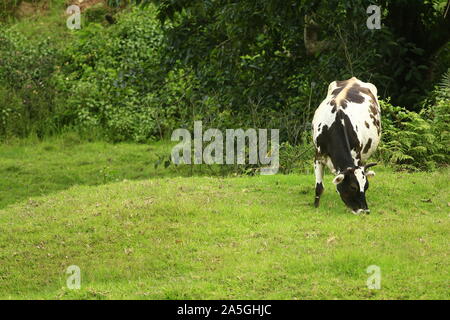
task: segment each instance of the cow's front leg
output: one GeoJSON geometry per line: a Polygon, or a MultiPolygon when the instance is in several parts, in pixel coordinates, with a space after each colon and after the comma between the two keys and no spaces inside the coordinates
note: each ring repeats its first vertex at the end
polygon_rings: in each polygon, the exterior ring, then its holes
{"type": "Polygon", "coordinates": [[[315,198],[314,205],[317,209],[318,205],[319,207],[320,197],[324,190],[323,184],[324,164],[320,161],[316,159],[314,162],[314,168],[316,184],[315,187],[315,198]]]}

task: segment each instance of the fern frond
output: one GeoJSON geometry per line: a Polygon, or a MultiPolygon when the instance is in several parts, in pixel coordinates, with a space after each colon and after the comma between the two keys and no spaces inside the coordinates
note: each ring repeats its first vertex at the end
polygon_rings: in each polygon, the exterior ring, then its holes
{"type": "Polygon", "coordinates": [[[450,68],[449,68],[446,73],[444,73],[443,77],[439,85],[441,88],[445,90],[450,89],[450,68]]]}

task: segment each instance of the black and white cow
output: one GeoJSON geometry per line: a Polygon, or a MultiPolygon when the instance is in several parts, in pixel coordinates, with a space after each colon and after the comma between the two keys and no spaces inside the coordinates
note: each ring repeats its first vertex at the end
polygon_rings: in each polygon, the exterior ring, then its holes
{"type": "Polygon", "coordinates": [[[314,165],[316,182],[315,197],[315,207],[319,205],[320,197],[323,192],[323,171],[326,164],[335,175],[333,182],[344,203],[356,214],[370,212],[367,205],[365,194],[369,185],[368,178],[374,175],[374,171],[367,171],[368,168],[375,165],[375,163],[364,165],[366,161],[376,149],[379,143],[381,131],[380,112],[377,96],[377,88],[372,84],[363,82],[354,77],[348,80],[332,82],[329,86],[327,97],[316,110],[313,120],[313,138],[316,149],[316,153],[314,165]]]}

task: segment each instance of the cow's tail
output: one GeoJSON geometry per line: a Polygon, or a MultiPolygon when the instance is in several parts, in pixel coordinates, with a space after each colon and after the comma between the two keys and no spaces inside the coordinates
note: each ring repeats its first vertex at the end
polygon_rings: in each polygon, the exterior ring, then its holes
{"type": "Polygon", "coordinates": [[[338,122],[342,124],[343,135],[345,140],[346,145],[348,149],[348,152],[351,152],[351,149],[349,141],[347,129],[344,115],[345,114],[342,110],[338,110],[337,112],[336,119],[338,122]]]}

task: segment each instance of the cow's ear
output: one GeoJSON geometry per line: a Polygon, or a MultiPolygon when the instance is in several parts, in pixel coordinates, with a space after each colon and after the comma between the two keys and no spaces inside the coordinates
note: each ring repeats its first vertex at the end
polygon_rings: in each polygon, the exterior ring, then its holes
{"type": "Polygon", "coordinates": [[[370,170],[370,171],[365,172],[366,177],[374,177],[375,176],[375,172],[370,170]]]}
{"type": "Polygon", "coordinates": [[[333,179],[333,183],[336,185],[340,184],[343,180],[344,180],[345,176],[344,174],[339,174],[333,179]]]}

